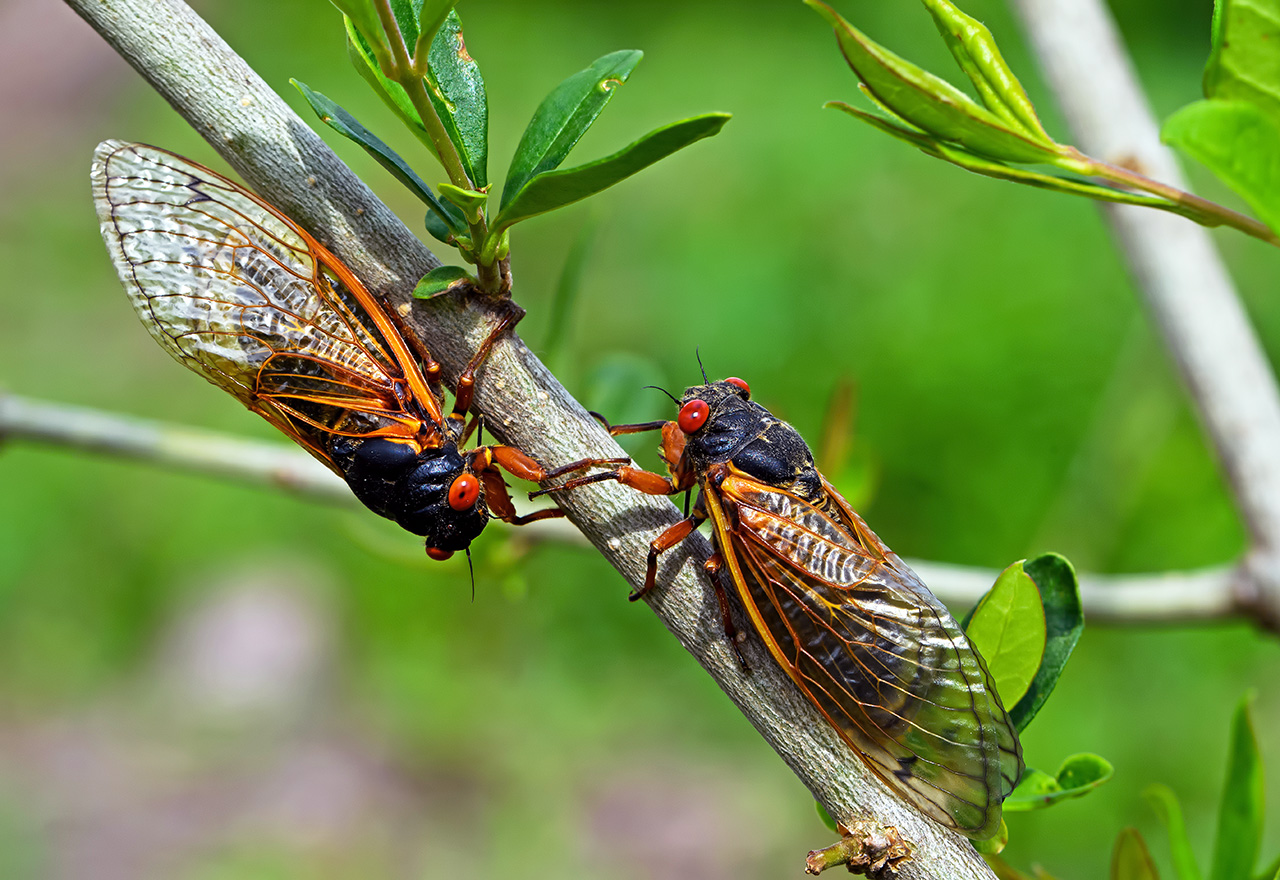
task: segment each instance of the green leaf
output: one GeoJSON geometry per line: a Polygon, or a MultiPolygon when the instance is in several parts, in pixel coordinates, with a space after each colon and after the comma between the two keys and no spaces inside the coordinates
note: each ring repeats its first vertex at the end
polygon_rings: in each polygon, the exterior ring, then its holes
{"type": "MultiPolygon", "coordinates": [[[[467,53],[457,12],[450,12],[435,37],[428,55],[427,93],[451,141],[458,151],[466,173],[478,190],[487,185],[487,99],[478,67],[467,53]]],[[[402,120],[435,157],[439,156],[418,112],[402,86],[385,75],[364,35],[347,19],[348,51],[353,65],[379,96],[402,120]]],[[[411,42],[417,39],[419,0],[393,0],[392,7],[403,36],[411,42]]]]}
{"type": "Polygon", "coordinates": [[[994,585],[981,599],[971,615],[966,627],[968,637],[985,661],[1004,705],[1014,705],[1026,691],[1042,661],[1046,642],[1046,620],[1037,585],[1024,570],[1022,561],[1011,565],[1002,572],[994,585]]]}
{"type": "Polygon", "coordinates": [[[451,244],[450,238],[454,235],[454,231],[439,218],[435,213],[428,211],[424,220],[424,225],[431,236],[442,243],[451,244]]]}
{"type": "Polygon", "coordinates": [[[1233,717],[1226,784],[1219,811],[1218,828],[1209,880],[1251,880],[1254,866],[1258,858],[1263,822],[1264,774],[1249,711],[1253,696],[1251,691],[1242,698],[1233,717]]]}
{"type": "Polygon", "coordinates": [[[456,11],[451,11],[435,36],[428,57],[427,83],[429,96],[451,140],[460,154],[466,172],[476,190],[487,187],[488,120],[487,95],[479,67],[467,50],[463,36],[461,23],[456,11]]]}
{"type": "Polygon", "coordinates": [[[850,66],[877,100],[905,120],[942,140],[953,141],[980,155],[1008,161],[1052,164],[1064,151],[1055,144],[1029,135],[1021,128],[1015,128],[991,111],[979,105],[955,87],[873,42],[820,0],[804,0],[833,25],[839,44],[850,66]]]}
{"type": "Polygon", "coordinates": [[[452,11],[458,0],[414,0],[417,10],[417,36],[414,42],[410,44],[415,66],[419,63],[424,51],[428,51],[436,35],[452,11]]]}
{"type": "Polygon", "coordinates": [[[1155,784],[1144,790],[1143,794],[1154,810],[1167,831],[1170,843],[1171,858],[1178,880],[1201,880],[1202,876],[1195,860],[1187,834],[1180,805],[1174,792],[1167,786],[1155,784]]]}
{"type": "Polygon", "coordinates": [[[537,174],[557,168],[610,101],[620,84],[624,83],[644,55],[638,50],[622,50],[603,56],[587,68],[565,79],[542,101],[525,130],[511,163],[503,189],[501,207],[505,207],[527,182],[537,174]]]}
{"type": "Polygon", "coordinates": [[[949,0],[923,0],[957,62],[974,86],[987,108],[1034,139],[1053,143],[1040,122],[1031,102],[1022,86],[1003,58],[990,31],[980,22],[964,13],[949,0]]]}
{"type": "Polygon", "coordinates": [[[838,833],[839,829],[836,820],[830,814],[821,802],[815,800],[814,803],[818,816],[826,827],[834,833],[838,833]]]}
{"type": "Polygon", "coordinates": [[[474,283],[475,279],[464,269],[460,267],[447,265],[438,267],[430,271],[418,282],[413,293],[414,298],[425,299],[440,295],[456,285],[463,283],[474,283]]]}
{"type": "Polygon", "coordinates": [[[1206,97],[1228,100],[1244,100],[1255,104],[1275,121],[1280,122],[1280,38],[1280,0],[1222,0],[1220,7],[1215,9],[1214,44],[1204,73],[1203,86],[1206,97]]]}
{"type": "Polygon", "coordinates": [[[1045,808],[1066,800],[1082,797],[1110,779],[1114,772],[1112,765],[1105,758],[1089,753],[1082,753],[1066,758],[1055,777],[1042,771],[1030,768],[1025,771],[1019,784],[1004,802],[1003,807],[1006,812],[1022,812],[1045,808]]]}
{"type": "Polygon", "coordinates": [[[330,0],[342,12],[349,33],[358,32],[364,36],[366,47],[370,47],[370,56],[389,61],[390,55],[385,33],[378,15],[371,0],[330,0]]]}
{"type": "Polygon", "coordinates": [[[494,230],[505,229],[522,220],[572,203],[604,190],[669,155],[699,140],[717,134],[729,119],[730,114],[710,113],[673,123],[653,131],[618,152],[599,160],[573,168],[539,174],[533,178],[499,214],[494,223],[494,230]]]}
{"type": "Polygon", "coordinates": [[[346,21],[349,59],[357,71],[391,110],[396,114],[434,156],[439,157],[418,113],[402,86],[388,78],[375,58],[367,40],[356,28],[349,17],[346,21]]]}
{"type": "Polygon", "coordinates": [[[1077,179],[1031,171],[979,156],[954,145],[949,145],[919,130],[853,107],[843,102],[828,102],[825,107],[841,110],[880,130],[915,146],[927,154],[951,163],[974,173],[1058,192],[1083,196],[1097,200],[1139,205],[1184,214],[1180,206],[1166,199],[1133,193],[1077,179]]]}
{"type": "Polygon", "coordinates": [[[448,202],[462,210],[468,221],[473,224],[478,223],[483,213],[488,197],[487,193],[460,188],[448,183],[442,183],[439,187],[441,193],[448,202]]]}
{"type": "Polygon", "coordinates": [[[1137,829],[1127,828],[1118,835],[1113,852],[1111,867],[1111,880],[1159,880],[1159,876],[1146,845],[1137,829]]]}
{"type": "Polygon", "coordinates": [[[1163,141],[1174,145],[1210,169],[1242,197],[1262,220],[1274,230],[1280,230],[1280,117],[1274,118],[1249,101],[1212,99],[1195,102],[1180,109],[1164,123],[1161,133],[1163,141]]]}
{"type": "Polygon", "coordinates": [[[1084,618],[1077,579],[1070,563],[1061,555],[1048,553],[1024,563],[1022,568],[1037,586],[1044,610],[1046,637],[1043,658],[1026,692],[1010,710],[1010,717],[1019,732],[1023,731],[1038,712],[1052,692],[1084,628],[1084,618]]]}
{"type": "Polygon", "coordinates": [[[322,94],[311,89],[304,83],[295,79],[290,80],[305,98],[321,120],[339,133],[360,145],[379,163],[419,198],[426,203],[445,226],[460,231],[466,228],[464,219],[454,210],[440,201],[421,178],[413,171],[403,159],[340,106],[322,94]]]}

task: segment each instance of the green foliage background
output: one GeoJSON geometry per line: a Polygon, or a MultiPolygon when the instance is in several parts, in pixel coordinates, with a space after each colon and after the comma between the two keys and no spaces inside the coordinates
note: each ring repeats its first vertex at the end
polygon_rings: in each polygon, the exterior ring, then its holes
{"type": "MultiPolygon", "coordinates": [[[[509,156],[538,100],[562,78],[612,49],[643,48],[646,59],[574,155],[585,162],[668,120],[716,109],[736,114],[725,131],[594,200],[597,231],[564,347],[553,364],[569,389],[618,420],[666,417],[670,402],[643,384],[679,389],[697,379],[696,346],[712,376],[743,375],[758,398],[816,441],[834,385],[849,376],[858,387],[854,457],[840,482],[881,536],[902,555],[995,567],[1050,548],[1067,554],[1081,571],[1151,571],[1224,563],[1241,553],[1245,536],[1167,358],[1143,314],[1094,205],[979,179],[910,151],[820,104],[857,92],[828,30],[799,2],[472,3],[460,9],[490,91],[492,156],[509,156]]],[[[270,492],[13,442],[0,449],[0,726],[77,715],[117,698],[151,665],[166,620],[217,582],[250,570],[299,569],[340,620],[336,721],[375,739],[425,789],[468,793],[421,820],[422,870],[404,874],[377,847],[318,856],[248,834],[199,855],[181,877],[438,876],[611,877],[676,876],[690,837],[714,854],[698,876],[798,877],[804,850],[829,842],[804,789],[645,609],[625,602],[625,584],[588,549],[530,542],[496,524],[478,541],[475,602],[464,563],[428,564],[410,537],[367,514],[333,511],[270,492]],[[678,834],[660,820],[689,816],[678,834]]],[[[1232,707],[1247,685],[1260,689],[1255,714],[1273,805],[1280,801],[1280,647],[1243,626],[1115,630],[1093,625],[1024,743],[1030,764],[1052,768],[1074,751],[1096,751],[1115,763],[1116,779],[1085,800],[1010,819],[1009,861],[1067,878],[1102,876],[1118,829],[1137,824],[1166,869],[1164,837],[1140,790],[1167,781],[1182,798],[1196,851],[1209,852],[1232,707]]],[[[224,167],[160,99],[121,65],[103,103],[75,110],[71,131],[6,171],[0,214],[0,264],[7,268],[0,323],[0,383],[17,392],[273,439],[268,427],[170,361],[135,323],[100,244],[85,175],[91,148],[104,136],[143,140],[224,167]]],[[[421,155],[346,63],[339,15],[325,3],[224,1],[201,9],[223,36],[310,122],[291,75],[341,103],[408,157],[421,155]]],[[[1113,5],[1160,116],[1196,98],[1208,40],[1209,2],[1118,0],[1113,5]]],[[[552,290],[590,209],[580,206],[517,228],[512,245],[517,298],[530,312],[520,331],[535,350],[548,333],[552,290]]],[[[1217,234],[1274,363],[1280,353],[1276,254],[1238,235],[1217,234]]],[[[872,36],[934,69],[950,69],[931,22],[915,3],[841,5],[872,36]]],[[[49,854],[37,797],[0,772],[0,838],[34,877],[49,854]]],[[[970,0],[965,9],[988,22],[1056,135],[1065,135],[1008,11],[994,0],[970,0]]],[[[320,132],[417,229],[421,206],[354,146],[320,132]]],[[[1201,193],[1236,204],[1204,171],[1188,169],[1201,193]]],[[[1280,849],[1280,821],[1273,806],[1263,855],[1280,849]]],[[[633,447],[655,466],[650,440],[633,447]]],[[[418,160],[429,182],[444,177],[418,160]]]]}

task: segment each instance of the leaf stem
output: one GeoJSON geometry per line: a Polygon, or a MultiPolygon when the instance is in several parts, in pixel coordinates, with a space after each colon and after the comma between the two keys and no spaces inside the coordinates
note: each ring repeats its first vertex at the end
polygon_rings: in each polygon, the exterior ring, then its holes
{"type": "MultiPolygon", "coordinates": [[[[467,173],[455,145],[448,135],[427,91],[424,77],[416,68],[396,19],[389,0],[373,0],[391,49],[392,70],[383,70],[388,77],[402,86],[422,121],[423,125],[452,184],[462,189],[475,190],[475,185],[467,173]]],[[[476,262],[478,286],[487,293],[498,293],[502,286],[502,275],[496,263],[476,262]]],[[[486,218],[482,212],[476,222],[468,222],[471,240],[478,255],[488,234],[486,218]]]]}
{"type": "Polygon", "coordinates": [[[1227,226],[1280,248],[1280,235],[1261,222],[1211,201],[1148,177],[1131,169],[1092,158],[1073,148],[1069,148],[1073,170],[1131,189],[1149,193],[1168,200],[1172,203],[1169,209],[1206,226],[1227,226]]]}

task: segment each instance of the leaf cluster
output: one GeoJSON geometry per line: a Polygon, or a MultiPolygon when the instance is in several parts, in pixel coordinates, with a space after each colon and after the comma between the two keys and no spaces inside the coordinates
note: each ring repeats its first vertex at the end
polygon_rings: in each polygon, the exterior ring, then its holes
{"type": "Polygon", "coordinates": [[[1247,202],[1252,210],[1274,230],[1280,230],[1280,50],[1280,0],[1215,0],[1211,52],[1203,76],[1204,99],[1177,110],[1162,126],[1161,137],[1210,169],[1247,202]]]}
{"type": "Polygon", "coordinates": [[[638,50],[612,52],[560,83],[537,107],[509,164],[500,199],[492,198],[488,167],[488,103],[483,77],[465,42],[455,0],[333,0],[343,15],[349,58],[359,74],[444,169],[449,179],[432,188],[408,163],[346,110],[300,81],[292,81],[323,123],[363,148],[428,207],[423,225],[434,238],[456,248],[464,260],[476,266],[476,277],[459,267],[443,266],[423,277],[414,294],[422,298],[437,295],[460,283],[470,283],[489,293],[510,293],[510,229],[517,223],[592,196],[699,140],[718,133],[730,116],[721,112],[704,114],[656,128],[609,156],[569,168],[560,167],[642,58],[638,50]]]}
{"type": "Polygon", "coordinates": [[[1185,107],[1165,130],[1165,138],[1194,142],[1204,162],[1215,161],[1232,185],[1247,183],[1256,197],[1245,196],[1270,228],[1216,204],[1087,155],[1075,147],[1055,141],[1044,128],[1023,86],[1005,61],[989,29],[948,0],[922,0],[951,53],[979,100],[878,44],[821,0],[804,0],[833,27],[842,53],[859,80],[859,87],[880,112],[872,112],[838,101],[828,104],[930,155],[975,173],[1020,184],[1106,201],[1168,210],[1207,226],[1227,225],[1280,246],[1275,230],[1280,203],[1280,130],[1264,112],[1280,107],[1280,67],[1273,52],[1265,59],[1263,40],[1280,36],[1280,0],[1217,0],[1226,7],[1220,35],[1239,32],[1255,36],[1253,50],[1239,50],[1218,40],[1205,85],[1218,98],[1236,97],[1229,109],[1221,99],[1211,107],[1185,107]],[[1256,71],[1267,66],[1274,68],[1257,88],[1256,71]],[[1265,31],[1255,12],[1267,6],[1265,31]]]}

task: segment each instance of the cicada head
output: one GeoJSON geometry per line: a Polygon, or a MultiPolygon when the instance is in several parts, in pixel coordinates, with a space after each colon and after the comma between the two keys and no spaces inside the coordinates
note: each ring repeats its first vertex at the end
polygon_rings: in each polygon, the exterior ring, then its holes
{"type": "Polygon", "coordinates": [[[423,450],[403,479],[401,486],[402,509],[395,520],[408,531],[424,537],[428,555],[435,559],[446,559],[454,552],[466,549],[484,528],[489,517],[484,500],[483,483],[469,467],[470,458],[462,455],[452,442],[441,447],[423,450]]]}
{"type": "Polygon", "coordinates": [[[700,471],[706,464],[726,460],[757,436],[772,417],[765,409],[750,401],[749,388],[743,380],[734,378],[688,388],[683,395],[676,423],[687,438],[685,450],[700,471]]]}
{"type": "Polygon", "coordinates": [[[471,457],[462,455],[454,442],[419,450],[414,443],[383,438],[370,438],[355,442],[347,440],[333,445],[334,459],[341,467],[349,485],[360,500],[373,511],[393,520],[410,532],[424,537],[428,554],[435,559],[446,559],[454,552],[466,549],[483,529],[488,519],[482,482],[471,468],[471,457]]]}

